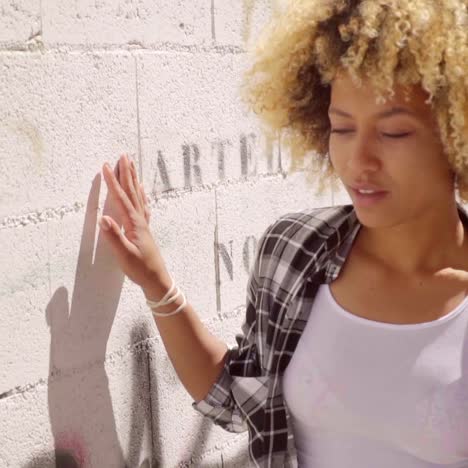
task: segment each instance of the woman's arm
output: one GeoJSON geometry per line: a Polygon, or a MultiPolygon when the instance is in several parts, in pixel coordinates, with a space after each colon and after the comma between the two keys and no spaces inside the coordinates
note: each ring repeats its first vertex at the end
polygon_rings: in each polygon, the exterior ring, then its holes
{"type": "MultiPolygon", "coordinates": [[[[166,268],[158,246],[149,229],[150,212],[142,184],[138,182],[135,165],[126,156],[122,156],[117,163],[114,173],[108,164],[104,165],[103,172],[113,206],[117,211],[122,221],[124,233],[116,222],[108,215],[102,217],[100,224],[106,239],[109,243],[122,271],[134,282],[142,287],[147,299],[158,301],[170,290],[171,278],[166,268]]],[[[193,399],[197,401],[204,398],[221,372],[228,349],[225,343],[209,333],[190,304],[186,304],[179,313],[166,317],[154,317],[159,331],[169,357],[180,380],[193,399]]],[[[158,312],[168,313],[176,309],[183,302],[180,296],[174,303],[158,308],[158,312]]]]}
{"type": "MultiPolygon", "coordinates": [[[[204,398],[219,376],[223,368],[228,349],[227,345],[209,332],[199,318],[192,306],[187,302],[182,311],[170,317],[162,317],[154,316],[158,329],[171,362],[181,382],[194,400],[198,401],[204,398]]],[[[155,280],[153,288],[145,290],[145,295],[148,299],[164,297],[170,286],[161,289],[159,281],[155,280]]],[[[158,312],[170,312],[183,304],[180,295],[174,303],[161,307],[158,312]]]]}

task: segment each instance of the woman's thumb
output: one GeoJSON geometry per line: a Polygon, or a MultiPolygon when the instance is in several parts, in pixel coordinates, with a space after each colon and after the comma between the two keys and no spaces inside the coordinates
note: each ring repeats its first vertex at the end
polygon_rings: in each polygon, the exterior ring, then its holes
{"type": "Polygon", "coordinates": [[[115,221],[111,218],[107,216],[102,216],[99,221],[99,225],[101,229],[105,232],[105,236],[111,244],[114,249],[119,253],[122,253],[122,249],[131,250],[132,244],[128,240],[123,234],[120,228],[115,221]]]}
{"type": "Polygon", "coordinates": [[[111,225],[111,220],[108,218],[103,216],[99,221],[99,225],[101,229],[105,231],[109,231],[111,229],[112,223],[111,225]]]}

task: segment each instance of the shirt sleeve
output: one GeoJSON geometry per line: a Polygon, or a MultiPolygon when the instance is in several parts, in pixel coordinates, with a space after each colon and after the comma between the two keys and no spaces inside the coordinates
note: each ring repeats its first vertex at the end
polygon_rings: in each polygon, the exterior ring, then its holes
{"type": "Polygon", "coordinates": [[[192,407],[204,416],[208,417],[216,424],[230,432],[244,432],[248,429],[243,413],[234,399],[232,390],[236,377],[252,377],[260,375],[259,359],[256,341],[256,326],[257,322],[256,303],[258,284],[258,269],[264,242],[269,229],[268,227],[259,240],[253,265],[248,278],[246,300],[246,314],[241,327],[242,333],[235,334],[235,340],[237,344],[233,347],[229,348],[223,369],[215,382],[204,399],[197,402],[192,402],[192,407]]]}

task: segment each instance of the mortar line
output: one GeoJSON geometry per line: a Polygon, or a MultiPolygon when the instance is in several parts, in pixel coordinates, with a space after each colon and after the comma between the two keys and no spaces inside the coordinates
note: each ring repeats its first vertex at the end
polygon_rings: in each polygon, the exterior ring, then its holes
{"type": "Polygon", "coordinates": [[[216,301],[217,314],[221,314],[221,304],[220,281],[220,277],[219,254],[219,247],[218,240],[219,242],[218,219],[218,212],[217,193],[217,189],[214,190],[215,204],[215,217],[214,240],[214,245],[215,279],[216,301]]]}
{"type": "Polygon", "coordinates": [[[141,144],[141,137],[140,120],[139,97],[138,62],[137,56],[134,56],[135,64],[135,76],[136,98],[137,128],[138,150],[139,177],[140,182],[143,183],[143,174],[141,144]]]}
{"type": "Polygon", "coordinates": [[[52,297],[52,287],[51,274],[50,265],[51,261],[50,256],[50,235],[49,230],[50,224],[49,226],[49,221],[46,221],[46,232],[47,252],[47,260],[48,278],[49,296],[52,297]]]}
{"type": "Polygon", "coordinates": [[[42,0],[40,0],[39,6],[40,12],[39,10],[40,16],[40,33],[42,38],[42,42],[44,42],[44,38],[43,23],[43,4],[42,0]]]}
{"type": "Polygon", "coordinates": [[[216,0],[211,0],[211,27],[212,41],[215,42],[216,42],[216,38],[215,19],[215,8],[214,1],[216,0]]]}
{"type": "MultiPolygon", "coordinates": [[[[101,44],[97,44],[93,49],[87,48],[80,45],[71,44],[47,47],[46,53],[55,53],[66,52],[69,54],[82,54],[86,55],[93,54],[99,54],[103,55],[108,54],[133,53],[164,54],[168,53],[205,54],[234,55],[245,54],[245,48],[237,45],[227,45],[213,44],[209,46],[202,44],[197,44],[189,45],[174,43],[162,43],[151,47],[137,47],[126,44],[113,45],[105,47],[101,44]]],[[[38,46],[21,44],[16,44],[11,46],[0,46],[0,55],[11,55],[21,53],[33,53],[42,52],[38,46]]]]}
{"type": "MultiPolygon", "coordinates": [[[[30,224],[39,224],[48,220],[62,219],[69,215],[80,214],[85,207],[85,204],[81,202],[77,202],[59,207],[49,207],[44,208],[40,211],[34,211],[20,215],[6,216],[2,219],[0,217],[0,230],[7,229],[21,228],[30,224]]],[[[284,178],[285,174],[279,172],[271,174],[267,173],[262,173],[246,178],[245,176],[184,188],[173,189],[163,193],[157,198],[160,200],[169,200],[189,196],[194,193],[206,193],[215,190],[220,187],[234,187],[238,185],[250,184],[254,184],[263,180],[274,179],[281,177],[284,178]]],[[[298,170],[298,173],[305,173],[305,170],[298,170]]],[[[152,201],[150,198],[150,205],[152,201]]]]}

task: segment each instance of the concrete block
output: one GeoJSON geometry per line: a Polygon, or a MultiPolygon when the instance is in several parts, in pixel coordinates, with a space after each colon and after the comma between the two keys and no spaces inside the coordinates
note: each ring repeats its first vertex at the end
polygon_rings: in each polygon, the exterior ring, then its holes
{"type": "Polygon", "coordinates": [[[0,357],[0,394],[10,390],[16,386],[36,381],[41,376],[45,376],[48,368],[48,350],[50,341],[45,311],[49,300],[49,275],[47,229],[47,224],[43,222],[17,228],[0,230],[0,297],[0,306],[2,317],[0,357]]]}
{"type": "Polygon", "coordinates": [[[47,322],[47,305],[50,297],[48,287],[31,289],[27,292],[21,291],[0,297],[0,309],[2,313],[2,331],[1,335],[2,343],[0,350],[0,395],[8,394],[18,388],[30,385],[47,376],[51,347],[51,337],[47,322]]]}
{"type": "MultiPolygon", "coordinates": [[[[216,289],[216,274],[214,241],[216,220],[216,211],[214,191],[195,190],[187,194],[182,194],[160,199],[152,207],[152,213],[150,221],[152,233],[158,244],[167,269],[188,300],[204,319],[217,316],[216,289]]],[[[147,302],[143,302],[145,309],[147,302]]]]}
{"type": "Polygon", "coordinates": [[[287,0],[246,0],[234,2],[227,2],[220,0],[214,0],[215,36],[217,43],[224,45],[233,45],[245,48],[249,47],[256,43],[262,30],[269,22],[274,12],[282,12],[287,4],[287,0]]]}
{"type": "Polygon", "coordinates": [[[3,298],[21,291],[26,293],[39,288],[48,288],[49,283],[48,252],[48,236],[47,223],[43,222],[37,223],[28,223],[21,227],[8,229],[0,229],[0,245],[3,247],[0,250],[0,297],[3,298]]]}
{"type": "Polygon", "coordinates": [[[44,10],[43,22],[44,26],[44,42],[49,47],[65,44],[82,45],[96,47],[109,46],[134,45],[140,47],[153,47],[163,43],[171,43],[187,45],[211,43],[211,11],[209,2],[198,0],[183,3],[166,0],[149,1],[143,0],[136,2],[104,0],[100,1],[88,0],[78,2],[70,0],[49,3],[44,10]]]}
{"type": "Polygon", "coordinates": [[[331,192],[327,192],[323,197],[315,197],[312,189],[306,185],[305,174],[298,172],[285,176],[274,176],[250,181],[242,184],[228,184],[217,189],[218,223],[218,246],[221,298],[221,310],[228,311],[243,304],[245,299],[248,276],[252,267],[258,241],[268,225],[284,214],[309,208],[332,205],[331,192]]]}
{"type": "Polygon", "coordinates": [[[267,142],[254,113],[249,112],[239,98],[239,76],[245,64],[244,58],[238,55],[195,54],[140,54],[138,58],[138,74],[143,163],[143,173],[152,191],[159,192],[208,184],[266,173],[277,173],[280,169],[278,142],[267,142]]]}
{"type": "Polygon", "coordinates": [[[60,217],[64,211],[71,211],[76,203],[80,207],[86,199],[95,175],[100,172],[103,163],[124,152],[137,153],[137,131],[135,66],[134,59],[128,54],[99,55],[46,53],[42,54],[25,52],[20,54],[0,56],[0,67],[4,70],[0,75],[0,119],[3,124],[0,128],[0,166],[5,168],[0,177],[2,189],[2,202],[0,206],[0,226],[4,217],[19,216],[36,211],[36,217],[46,209],[52,210],[47,217],[60,217]]]}
{"type": "MultiPolygon", "coordinates": [[[[160,339],[151,340],[150,365],[151,391],[151,403],[153,418],[153,446],[158,458],[159,465],[164,467],[191,466],[210,468],[214,468],[221,465],[221,459],[226,467],[245,466],[248,461],[248,433],[232,434],[215,425],[208,419],[204,418],[191,407],[192,399],[179,380],[165,349],[160,339]]],[[[225,329],[229,328],[235,329],[239,320],[239,315],[223,321],[225,329]]],[[[209,327],[211,331],[220,324],[218,322],[209,327]]],[[[232,344],[233,336],[228,341],[232,344]]]]}
{"type": "Polygon", "coordinates": [[[41,34],[41,0],[0,0],[0,49],[12,49],[21,50],[34,41],[37,36],[41,34]]]}

